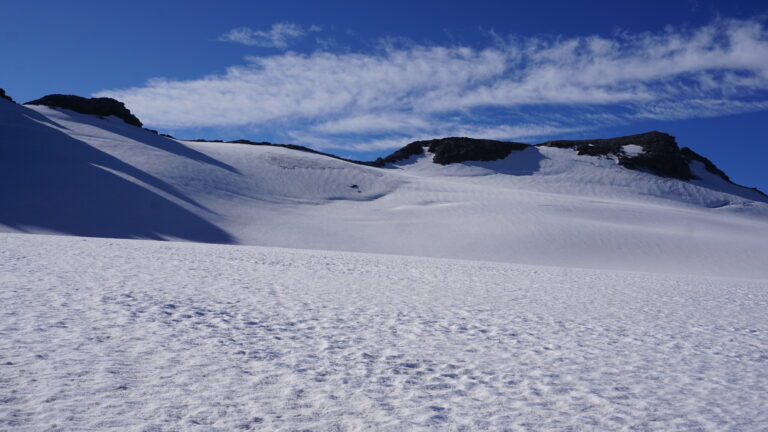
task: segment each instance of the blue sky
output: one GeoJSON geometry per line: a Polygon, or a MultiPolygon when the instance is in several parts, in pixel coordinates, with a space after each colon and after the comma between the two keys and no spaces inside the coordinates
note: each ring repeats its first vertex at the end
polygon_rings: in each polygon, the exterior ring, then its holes
{"type": "Polygon", "coordinates": [[[51,93],[112,96],[124,101],[148,126],[185,138],[234,139],[239,138],[301,144],[348,157],[374,158],[416,139],[461,135],[536,143],[555,138],[606,137],[659,129],[676,136],[680,145],[686,145],[712,159],[738,182],[768,190],[768,5],[763,1],[476,1],[401,1],[375,2],[343,1],[219,2],[179,1],[114,3],[90,1],[0,1],[1,87],[20,102],[51,93]]]}

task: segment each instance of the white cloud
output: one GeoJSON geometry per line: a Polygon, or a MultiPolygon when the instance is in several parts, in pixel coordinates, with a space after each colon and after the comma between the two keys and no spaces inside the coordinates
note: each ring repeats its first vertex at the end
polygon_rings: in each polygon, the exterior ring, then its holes
{"type": "Polygon", "coordinates": [[[354,115],[336,120],[328,121],[313,127],[312,130],[320,133],[331,134],[371,133],[390,132],[394,130],[403,131],[425,130],[434,127],[434,123],[425,118],[416,115],[401,113],[381,113],[379,114],[370,114],[354,115]]]}
{"type": "MultiPolygon", "coordinates": [[[[386,41],[371,53],[334,53],[321,50],[308,54],[291,53],[247,58],[245,64],[228,68],[225,73],[184,81],[152,79],[143,87],[98,92],[98,96],[110,96],[121,100],[146,123],[159,128],[213,127],[254,125],[273,130],[299,142],[324,148],[379,149],[394,147],[393,139],[458,135],[505,139],[539,136],[598,125],[606,119],[612,122],[639,118],[672,119],[713,116],[766,109],[768,89],[768,32],[760,21],[721,20],[693,30],[668,29],[661,33],[623,34],[614,37],[544,38],[497,37],[489,47],[402,45],[386,41]],[[570,119],[559,119],[548,111],[564,106],[575,112],[570,119]],[[503,122],[487,113],[495,108],[509,114],[503,122]]],[[[284,47],[290,38],[304,34],[304,29],[283,23],[266,32],[229,33],[228,39],[284,47]]]]}
{"type": "Polygon", "coordinates": [[[556,125],[528,124],[488,126],[466,126],[443,123],[432,125],[418,133],[406,130],[397,129],[398,133],[392,135],[385,138],[369,139],[362,141],[353,138],[324,136],[313,131],[294,131],[289,133],[290,138],[302,143],[324,149],[336,149],[354,151],[376,151],[397,149],[410,142],[451,136],[468,137],[487,139],[521,141],[546,136],[576,132],[584,129],[580,127],[565,127],[556,125]]]}
{"type": "Polygon", "coordinates": [[[636,112],[632,117],[640,119],[669,120],[674,120],[690,118],[692,113],[696,113],[696,117],[704,118],[758,111],[768,110],[768,101],[736,101],[713,99],[700,99],[698,100],[691,100],[674,102],[664,101],[646,105],[643,109],[636,112]]]}
{"type": "Polygon", "coordinates": [[[269,30],[263,31],[253,30],[247,27],[235,28],[220,36],[218,41],[235,42],[250,46],[271,47],[284,49],[294,40],[306,34],[308,32],[316,32],[321,30],[320,26],[313,25],[306,30],[298,24],[286,22],[274,23],[269,30]]]}

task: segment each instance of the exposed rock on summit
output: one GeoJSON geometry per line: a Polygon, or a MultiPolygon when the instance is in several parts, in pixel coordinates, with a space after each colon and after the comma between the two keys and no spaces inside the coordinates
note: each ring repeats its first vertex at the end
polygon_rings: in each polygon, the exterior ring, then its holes
{"type": "Polygon", "coordinates": [[[707,171],[722,178],[726,182],[752,190],[758,193],[764,197],[768,198],[767,194],[757,188],[752,187],[752,188],[736,184],[721,170],[710,160],[707,158],[698,154],[688,147],[683,147],[680,151],[684,159],[689,163],[693,161],[698,161],[702,163],[707,171]]]}
{"type": "Polygon", "coordinates": [[[450,137],[446,138],[413,142],[383,158],[379,158],[370,164],[379,167],[407,159],[412,156],[423,154],[425,148],[434,155],[433,161],[438,164],[443,165],[468,161],[492,161],[506,158],[514,151],[519,151],[529,147],[529,144],[462,137],[450,137]]]}
{"type": "MultiPolygon", "coordinates": [[[[549,141],[538,146],[544,146],[575,149],[579,155],[603,156],[612,155],[616,157],[619,165],[629,169],[650,171],[658,175],[685,180],[698,179],[691,171],[690,164],[694,161],[701,162],[707,171],[721,178],[728,183],[734,184],[729,177],[712,162],[687,147],[679,148],[674,137],[665,133],[654,131],[640,134],[606,139],[578,140],[565,140],[549,141]],[[626,148],[632,145],[640,147],[643,151],[636,153],[627,153],[626,148]]],[[[764,193],[756,188],[747,188],[755,191],[764,196],[764,193]]]]}
{"type": "Polygon", "coordinates": [[[614,155],[617,159],[619,164],[629,169],[651,171],[662,176],[688,180],[695,178],[689,167],[690,158],[688,160],[678,146],[673,136],[657,131],[652,131],[642,134],[606,139],[578,140],[571,141],[565,140],[549,141],[538,145],[543,146],[575,149],[579,155],[601,156],[614,155]],[[634,145],[642,147],[642,152],[635,154],[628,154],[625,150],[625,146],[634,145]]]}
{"type": "Polygon", "coordinates": [[[10,101],[15,103],[11,97],[6,94],[4,89],[2,88],[0,88],[0,98],[10,101]]]}
{"type": "MultiPolygon", "coordinates": [[[[580,155],[596,156],[610,156],[616,159],[618,164],[628,169],[648,171],[660,176],[686,180],[698,179],[691,170],[690,165],[694,160],[702,163],[707,171],[734,185],[727,175],[709,160],[687,147],[679,148],[674,136],[656,131],[652,131],[640,134],[606,139],[572,140],[561,140],[549,141],[536,146],[574,149],[580,155]]],[[[506,158],[514,151],[520,151],[532,146],[522,143],[460,137],[445,138],[412,142],[387,156],[371,162],[355,162],[377,167],[381,167],[406,160],[413,156],[424,154],[425,150],[434,154],[433,162],[442,165],[472,161],[492,161],[506,158]]],[[[766,197],[764,193],[755,188],[747,188],[755,191],[766,197]]]]}
{"type": "Polygon", "coordinates": [[[122,119],[128,124],[139,127],[143,126],[140,120],[131,113],[122,102],[111,98],[85,98],[74,95],[53,94],[48,95],[36,100],[24,103],[27,105],[42,105],[67,109],[84,114],[104,116],[104,117],[112,115],[122,119]]]}

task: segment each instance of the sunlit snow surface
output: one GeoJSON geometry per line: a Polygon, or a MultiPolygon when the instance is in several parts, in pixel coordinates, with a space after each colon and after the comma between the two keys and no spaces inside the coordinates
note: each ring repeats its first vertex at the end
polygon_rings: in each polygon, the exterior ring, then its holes
{"type": "Polygon", "coordinates": [[[288,249],[7,234],[0,236],[0,430],[27,431],[63,430],[192,431],[271,430],[664,430],[759,431],[768,426],[768,281],[694,277],[288,249]]]}
{"type": "Polygon", "coordinates": [[[408,255],[532,264],[706,275],[768,278],[768,198],[753,191],[735,186],[706,171],[699,161],[690,165],[699,180],[681,181],[621,167],[614,158],[579,155],[574,150],[543,147],[514,152],[504,160],[443,166],[432,163],[430,153],[383,169],[358,165],[323,156],[282,148],[238,144],[186,142],[167,139],[111,118],[106,119],[38,106],[24,107],[0,99],[0,232],[52,233],[99,237],[162,239],[408,255]]]}
{"type": "Polygon", "coordinates": [[[16,431],[447,430],[535,430],[766,431],[768,421],[768,198],[712,175],[700,161],[690,164],[696,180],[682,181],[624,168],[612,157],[581,156],[569,148],[528,148],[499,161],[436,166],[429,153],[380,169],[282,148],[170,140],[121,122],[42,107],[23,107],[0,99],[0,431],[16,431]],[[180,240],[185,242],[85,238],[77,236],[180,240]],[[193,242],[229,243],[254,246],[208,245],[193,242]]]}

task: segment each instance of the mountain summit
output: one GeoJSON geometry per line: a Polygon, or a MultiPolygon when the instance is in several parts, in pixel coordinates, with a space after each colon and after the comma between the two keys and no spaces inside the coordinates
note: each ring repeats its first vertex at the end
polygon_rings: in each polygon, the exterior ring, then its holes
{"type": "MultiPolygon", "coordinates": [[[[492,161],[513,157],[513,152],[519,152],[532,147],[549,147],[571,149],[579,155],[599,157],[615,160],[617,164],[627,169],[644,171],[660,176],[685,180],[701,179],[692,172],[691,164],[695,162],[701,163],[706,171],[719,177],[723,180],[736,186],[724,172],[716,167],[714,163],[687,147],[680,148],[672,135],[657,131],[651,131],[646,133],[605,139],[571,140],[556,140],[534,145],[524,143],[460,137],[453,137],[413,142],[384,157],[369,163],[373,166],[382,167],[395,164],[426,153],[432,154],[432,161],[437,164],[444,165],[467,162],[492,161]]],[[[756,188],[745,188],[766,196],[756,188]]]]}
{"type": "Polygon", "coordinates": [[[105,97],[97,98],[85,98],[73,95],[52,94],[32,101],[26,102],[25,105],[41,105],[51,107],[68,109],[80,113],[94,115],[105,117],[110,116],[114,116],[123,120],[128,124],[139,127],[143,126],[141,121],[128,110],[123,103],[114,99],[105,97]]]}

